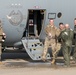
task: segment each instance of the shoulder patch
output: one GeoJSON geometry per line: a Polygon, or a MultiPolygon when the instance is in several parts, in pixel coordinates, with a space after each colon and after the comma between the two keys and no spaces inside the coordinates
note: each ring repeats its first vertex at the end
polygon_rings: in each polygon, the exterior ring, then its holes
{"type": "Polygon", "coordinates": [[[66,33],[65,31],[64,34],[68,35],[67,31],[66,33]]]}
{"type": "Polygon", "coordinates": [[[73,31],[73,29],[71,29],[69,30],[73,31]]]}

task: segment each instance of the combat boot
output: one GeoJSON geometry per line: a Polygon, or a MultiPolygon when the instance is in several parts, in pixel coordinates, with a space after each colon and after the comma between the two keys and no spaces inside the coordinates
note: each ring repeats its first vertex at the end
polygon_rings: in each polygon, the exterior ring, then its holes
{"type": "Polygon", "coordinates": [[[42,56],[42,60],[45,61],[46,61],[46,60],[45,56],[42,56]]]}
{"type": "Polygon", "coordinates": [[[1,60],[0,62],[0,65],[3,64],[1,60]]]}
{"type": "Polygon", "coordinates": [[[55,64],[55,60],[53,60],[52,59],[51,64],[55,64]]]}

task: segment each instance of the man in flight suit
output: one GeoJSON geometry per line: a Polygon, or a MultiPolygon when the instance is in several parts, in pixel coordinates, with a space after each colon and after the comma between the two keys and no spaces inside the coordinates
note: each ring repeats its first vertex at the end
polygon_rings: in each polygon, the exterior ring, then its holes
{"type": "Polygon", "coordinates": [[[72,44],[73,35],[73,31],[69,28],[69,24],[65,24],[65,30],[62,31],[59,36],[59,37],[57,38],[62,40],[62,48],[64,59],[65,64],[68,68],[70,65],[70,56],[72,44]]]}
{"type": "Polygon", "coordinates": [[[55,60],[57,56],[59,49],[60,51],[61,46],[62,45],[58,43],[57,38],[57,37],[60,33],[59,28],[58,29],[55,25],[54,27],[54,20],[52,18],[50,21],[50,24],[46,26],[45,30],[46,36],[44,44],[44,52],[43,50],[42,60],[46,61],[44,60],[46,60],[46,56],[49,45],[51,46],[53,58],[51,64],[54,64],[55,62],[55,60]]]}
{"type": "MultiPolygon", "coordinates": [[[[65,26],[61,21],[59,24],[59,29],[60,33],[65,30],[65,26]]],[[[60,39],[58,39],[58,42],[62,44],[62,40],[60,39]]],[[[60,35],[60,34],[59,33],[59,35],[60,35]]],[[[59,37],[59,36],[58,35],[58,37],[59,37]]]]}
{"type": "Polygon", "coordinates": [[[75,45],[73,54],[73,58],[76,64],[76,17],[74,20],[74,33],[75,45]]]}

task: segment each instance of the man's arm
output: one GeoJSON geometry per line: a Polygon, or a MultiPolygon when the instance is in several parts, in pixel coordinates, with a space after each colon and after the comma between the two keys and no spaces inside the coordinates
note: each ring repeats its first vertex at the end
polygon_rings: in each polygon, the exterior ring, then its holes
{"type": "Polygon", "coordinates": [[[58,42],[62,43],[61,42],[62,36],[62,31],[58,37],[58,42]]]}
{"type": "Polygon", "coordinates": [[[74,39],[76,39],[76,26],[74,26],[74,39]]]}

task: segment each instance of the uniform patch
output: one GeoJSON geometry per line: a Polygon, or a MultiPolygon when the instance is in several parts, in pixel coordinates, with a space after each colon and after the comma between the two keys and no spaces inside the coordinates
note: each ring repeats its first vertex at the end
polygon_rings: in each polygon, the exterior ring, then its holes
{"type": "Polygon", "coordinates": [[[65,31],[64,34],[68,35],[67,31],[66,33],[65,31]]]}

